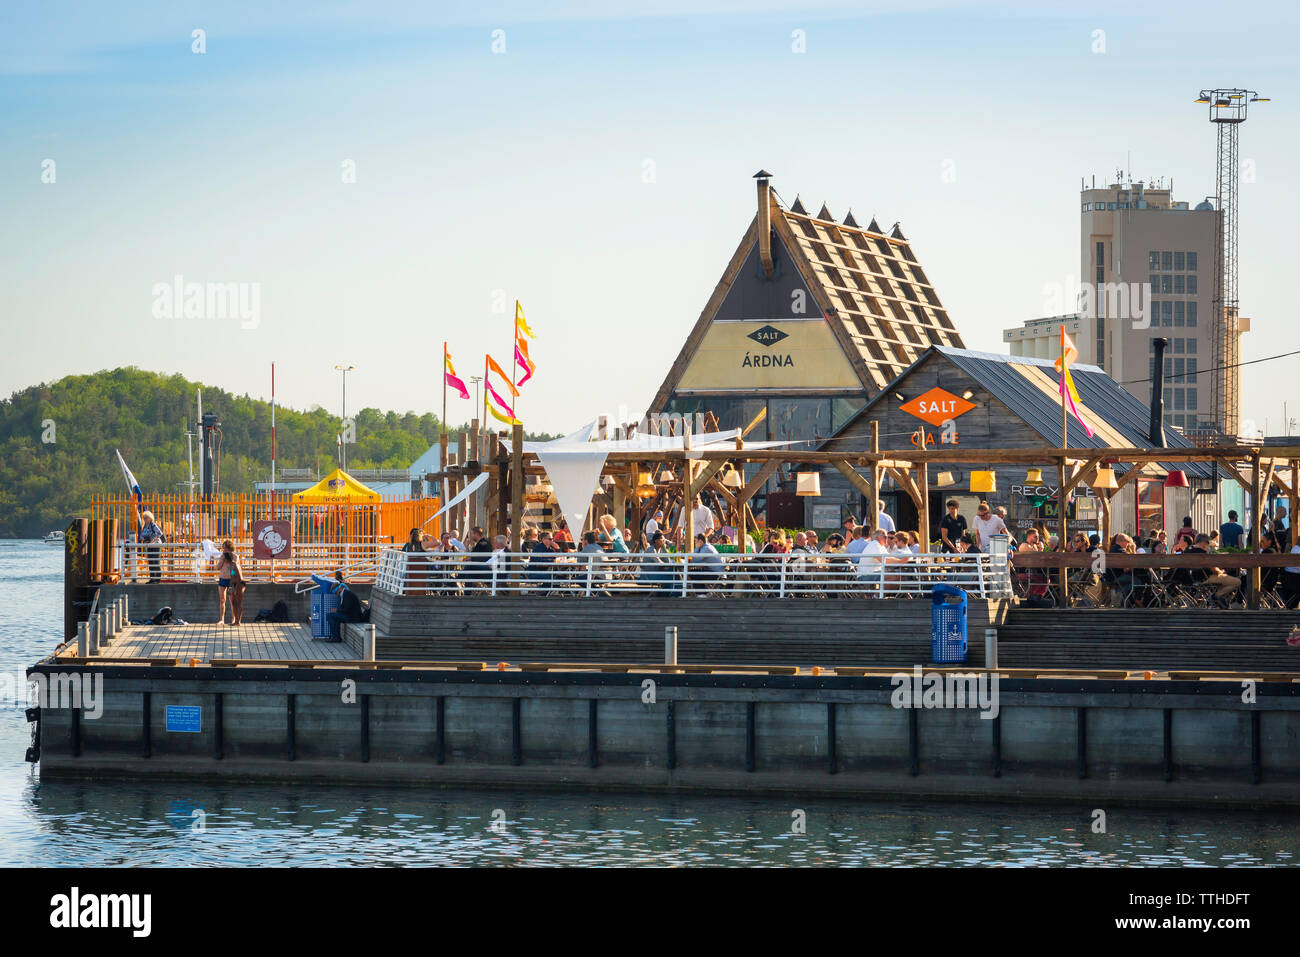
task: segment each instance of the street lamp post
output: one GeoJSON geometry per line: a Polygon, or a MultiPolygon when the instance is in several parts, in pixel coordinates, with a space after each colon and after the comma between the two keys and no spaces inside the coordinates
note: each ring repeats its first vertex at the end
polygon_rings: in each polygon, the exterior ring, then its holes
{"type": "Polygon", "coordinates": [[[346,376],[348,372],[354,370],[356,366],[350,365],[345,367],[341,365],[335,365],[335,370],[342,372],[342,418],[343,428],[340,434],[340,466],[345,473],[347,469],[346,459],[347,431],[346,404],[346,376]]]}

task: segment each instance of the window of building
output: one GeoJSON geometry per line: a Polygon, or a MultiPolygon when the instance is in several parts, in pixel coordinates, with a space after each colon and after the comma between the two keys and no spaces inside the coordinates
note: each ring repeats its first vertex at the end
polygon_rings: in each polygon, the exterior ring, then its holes
{"type": "Polygon", "coordinates": [[[1174,307],[1174,327],[1183,327],[1185,324],[1185,309],[1186,303],[1182,300],[1178,300],[1173,303],[1174,307]]]}
{"type": "Polygon", "coordinates": [[[1095,257],[1095,265],[1099,267],[1104,266],[1104,242],[1096,242],[1095,257]]]}
{"type": "Polygon", "coordinates": [[[1182,274],[1178,274],[1174,276],[1174,285],[1173,292],[1178,295],[1181,295],[1185,293],[1185,281],[1186,277],[1182,274]]]}
{"type": "Polygon", "coordinates": [[[1096,342],[1095,359],[1097,365],[1104,369],[1105,367],[1105,353],[1104,349],[1105,335],[1105,321],[1103,317],[1098,315],[1095,320],[1095,338],[1096,342]]]}
{"type": "Polygon", "coordinates": [[[1158,292],[1160,287],[1159,276],[1155,274],[1149,274],[1149,280],[1150,292],[1158,292]]]}
{"type": "Polygon", "coordinates": [[[1189,251],[1186,255],[1186,267],[1188,272],[1197,272],[1197,252],[1193,251],[1189,251]]]}
{"type": "Polygon", "coordinates": [[[1167,295],[1173,293],[1173,277],[1170,275],[1163,275],[1161,278],[1161,293],[1167,295]]]}
{"type": "Polygon", "coordinates": [[[1173,358],[1166,356],[1164,359],[1164,377],[1168,380],[1172,379],[1173,371],[1173,358]]]}
{"type": "Polygon", "coordinates": [[[1179,337],[1172,340],[1172,348],[1175,355],[1184,353],[1185,342],[1184,338],[1179,337]]]}
{"type": "Polygon", "coordinates": [[[1187,338],[1187,347],[1186,352],[1191,355],[1196,355],[1198,351],[1198,340],[1194,338],[1187,338]]]}
{"type": "Polygon", "coordinates": [[[1162,300],[1161,305],[1162,326],[1172,326],[1173,322],[1173,300],[1162,300]]]}
{"type": "MultiPolygon", "coordinates": [[[[1187,407],[1189,410],[1196,411],[1198,407],[1197,402],[1197,390],[1193,388],[1189,388],[1187,391],[1187,407]]],[[[1193,417],[1189,417],[1189,419],[1193,419],[1193,417]]]]}
{"type": "Polygon", "coordinates": [[[1173,375],[1175,379],[1181,382],[1185,370],[1184,366],[1185,360],[1181,357],[1175,357],[1174,362],[1173,375]]]}
{"type": "MultiPolygon", "coordinates": [[[[1186,381],[1192,385],[1197,385],[1197,368],[1198,360],[1195,358],[1187,358],[1186,381]]],[[[1193,345],[1195,344],[1193,340],[1193,345]]]]}
{"type": "Polygon", "coordinates": [[[1177,271],[1182,271],[1185,267],[1185,254],[1181,251],[1176,251],[1174,254],[1174,269],[1177,271]]]}
{"type": "Polygon", "coordinates": [[[1181,410],[1185,409],[1185,389],[1181,388],[1174,388],[1174,410],[1181,410]]]}
{"type": "Polygon", "coordinates": [[[1160,267],[1160,253],[1157,251],[1149,251],[1149,264],[1148,268],[1151,270],[1158,270],[1160,267]]]}
{"type": "Polygon", "coordinates": [[[1083,203],[1082,206],[1082,212],[1086,212],[1090,211],[1091,207],[1091,203],[1083,203]]]}
{"type": "Polygon", "coordinates": [[[1197,315],[1198,303],[1195,301],[1188,301],[1186,305],[1186,312],[1187,320],[1186,325],[1189,327],[1197,327],[1197,315]]]}
{"type": "Polygon", "coordinates": [[[1166,409],[1173,407],[1173,389],[1167,386],[1163,391],[1163,403],[1166,409]]]}
{"type": "Polygon", "coordinates": [[[1171,271],[1173,264],[1173,255],[1172,251],[1162,251],[1162,271],[1171,271]]]}
{"type": "Polygon", "coordinates": [[[1186,292],[1190,295],[1196,295],[1198,291],[1197,286],[1197,275],[1186,275],[1186,292]]]}

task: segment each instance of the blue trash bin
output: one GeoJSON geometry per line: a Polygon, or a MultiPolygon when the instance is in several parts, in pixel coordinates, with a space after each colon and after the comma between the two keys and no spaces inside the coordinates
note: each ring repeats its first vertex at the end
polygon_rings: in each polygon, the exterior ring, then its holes
{"type": "Polygon", "coordinates": [[[328,613],[338,610],[340,602],[340,592],[336,589],[327,590],[327,586],[321,586],[311,591],[310,608],[310,614],[311,634],[313,639],[332,639],[330,624],[327,617],[328,613]]]}
{"type": "Polygon", "coordinates": [[[964,590],[950,585],[940,584],[932,588],[932,663],[955,664],[965,663],[967,655],[967,596],[964,590]]]}

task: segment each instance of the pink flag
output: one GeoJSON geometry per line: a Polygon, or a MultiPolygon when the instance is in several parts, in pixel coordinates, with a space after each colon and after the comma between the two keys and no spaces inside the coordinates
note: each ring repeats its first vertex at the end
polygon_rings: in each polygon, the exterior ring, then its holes
{"type": "Polygon", "coordinates": [[[530,378],[534,371],[532,366],[527,357],[522,354],[517,344],[515,350],[515,360],[521,367],[525,369],[525,374],[518,380],[518,385],[522,385],[530,378]]]}
{"type": "Polygon", "coordinates": [[[1090,427],[1082,417],[1076,406],[1071,392],[1075,390],[1071,388],[1067,388],[1067,376],[1069,375],[1068,370],[1060,378],[1059,391],[1068,410],[1083,427],[1087,435],[1091,438],[1094,434],[1090,427]]]}
{"type": "Polygon", "coordinates": [[[485,377],[484,383],[488,391],[502,409],[510,416],[514,418],[515,414],[511,406],[498,394],[489,381],[485,377]]]}

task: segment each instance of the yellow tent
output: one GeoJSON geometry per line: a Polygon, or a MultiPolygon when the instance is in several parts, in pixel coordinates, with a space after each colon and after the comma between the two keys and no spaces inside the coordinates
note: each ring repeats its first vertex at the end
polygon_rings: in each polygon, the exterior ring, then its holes
{"type": "Polygon", "coordinates": [[[327,505],[381,503],[381,494],[375,492],[340,469],[336,469],[314,486],[294,494],[291,501],[295,504],[318,504],[327,505]]]}

